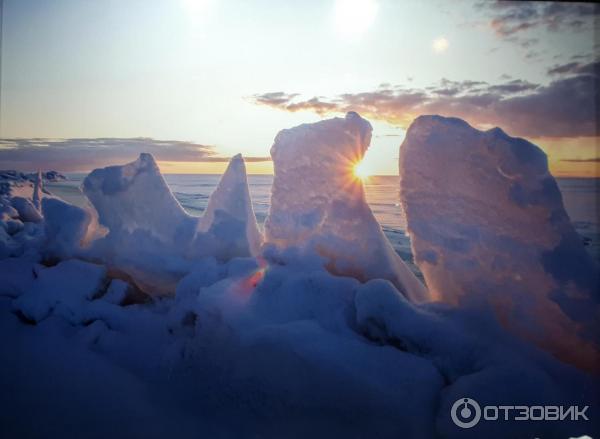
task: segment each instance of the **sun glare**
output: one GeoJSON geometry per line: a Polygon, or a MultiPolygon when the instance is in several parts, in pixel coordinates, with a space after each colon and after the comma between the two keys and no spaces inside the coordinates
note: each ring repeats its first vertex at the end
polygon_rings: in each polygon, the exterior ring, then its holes
{"type": "Polygon", "coordinates": [[[433,41],[432,46],[433,50],[438,53],[441,53],[447,50],[449,46],[449,41],[444,37],[439,37],[433,41]]]}
{"type": "Polygon", "coordinates": [[[187,13],[189,15],[195,18],[198,18],[206,14],[212,5],[212,0],[182,0],[182,4],[184,9],[187,13]]]}
{"type": "Polygon", "coordinates": [[[376,0],[336,0],[334,8],[334,25],[336,33],[340,36],[347,39],[355,39],[361,36],[373,23],[377,14],[378,4],[376,0]]]}
{"type": "Polygon", "coordinates": [[[354,175],[358,178],[364,181],[365,180],[367,179],[372,175],[368,168],[365,164],[364,162],[359,162],[354,166],[353,171],[354,175]]]}

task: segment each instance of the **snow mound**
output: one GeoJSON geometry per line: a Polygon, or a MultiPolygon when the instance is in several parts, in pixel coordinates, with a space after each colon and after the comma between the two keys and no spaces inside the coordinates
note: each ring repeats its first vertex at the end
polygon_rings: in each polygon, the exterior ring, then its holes
{"type": "Polygon", "coordinates": [[[35,174],[27,174],[16,171],[0,171],[0,259],[11,257],[19,257],[26,254],[34,255],[42,241],[43,227],[43,219],[40,209],[41,200],[51,196],[44,191],[42,182],[45,174],[39,172],[35,174]]]}
{"type": "Polygon", "coordinates": [[[99,224],[107,229],[107,235],[94,241],[87,256],[103,260],[110,268],[124,273],[132,278],[140,289],[149,294],[158,295],[175,293],[177,282],[193,268],[196,259],[206,256],[214,256],[222,262],[238,256],[249,256],[258,250],[261,239],[251,205],[243,159],[239,155],[233,158],[218,187],[210,199],[206,217],[200,219],[187,214],[173,195],[166,183],[152,155],[144,153],[134,162],[121,166],[113,166],[95,170],[86,177],[83,184],[83,191],[97,211],[99,224]]]}
{"type": "Polygon", "coordinates": [[[477,309],[459,309],[432,304],[417,306],[410,303],[386,280],[374,280],[358,287],[355,298],[357,325],[370,339],[394,346],[404,352],[429,360],[444,378],[444,390],[440,392],[435,421],[439,437],[569,437],[593,432],[598,426],[575,421],[528,423],[511,420],[507,422],[483,422],[470,431],[457,428],[450,417],[452,404],[467,395],[481,404],[497,405],[501,402],[513,405],[577,405],[584,401],[595,411],[599,404],[598,385],[574,368],[560,363],[550,356],[520,342],[499,327],[493,315],[477,309]]]}
{"type": "Polygon", "coordinates": [[[72,323],[82,323],[82,312],[86,301],[90,301],[98,294],[104,286],[106,270],[103,266],[92,264],[78,260],[68,260],[50,268],[39,269],[36,273],[37,277],[34,282],[30,283],[28,290],[13,301],[13,308],[22,314],[24,319],[34,322],[40,322],[46,318],[52,313],[60,316],[72,323]]]}
{"type": "Polygon", "coordinates": [[[366,201],[363,184],[353,173],[354,166],[361,161],[370,143],[372,129],[370,123],[351,111],[343,118],[335,118],[280,131],[271,149],[275,172],[269,213],[265,223],[265,240],[280,247],[297,246],[303,248],[313,248],[326,259],[327,268],[333,273],[352,276],[362,281],[382,277],[391,281],[411,300],[422,301],[427,299],[427,291],[396,253],[384,235],[366,201]]]}
{"type": "Polygon", "coordinates": [[[66,259],[75,256],[81,256],[84,250],[94,238],[98,229],[97,224],[93,215],[90,211],[68,203],[56,198],[45,198],[42,202],[42,209],[44,218],[45,244],[44,248],[45,256],[55,258],[66,259]]]}
{"type": "Polygon", "coordinates": [[[31,255],[37,253],[37,249],[42,239],[43,227],[41,223],[42,217],[30,200],[29,198],[19,197],[0,196],[0,259],[11,257],[19,257],[27,253],[31,255]]]}
{"type": "Polygon", "coordinates": [[[471,303],[491,305],[504,326],[564,360],[592,370],[600,364],[600,340],[595,329],[600,315],[598,292],[598,271],[592,259],[586,252],[565,211],[557,184],[548,169],[546,156],[539,148],[523,139],[510,137],[498,128],[483,132],[475,129],[462,120],[437,116],[421,116],[413,122],[400,149],[400,192],[416,262],[423,274],[432,298],[461,306],[471,303]]]}

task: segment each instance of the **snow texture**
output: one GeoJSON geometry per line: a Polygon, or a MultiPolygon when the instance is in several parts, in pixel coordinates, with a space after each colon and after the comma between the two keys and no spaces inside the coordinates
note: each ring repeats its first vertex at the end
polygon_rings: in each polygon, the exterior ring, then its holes
{"type": "Polygon", "coordinates": [[[596,371],[600,363],[600,340],[596,327],[600,317],[598,275],[598,269],[584,248],[565,211],[557,184],[548,169],[546,156],[539,148],[523,139],[510,137],[498,128],[483,132],[475,129],[462,120],[437,116],[421,116],[412,123],[400,150],[401,202],[405,213],[415,260],[423,274],[432,298],[460,306],[472,303],[491,305],[504,326],[568,362],[596,371]]]}
{"type": "Polygon", "coordinates": [[[265,240],[281,247],[296,246],[316,249],[319,254],[325,256],[327,266],[331,273],[352,276],[362,281],[377,278],[388,279],[404,294],[413,301],[419,302],[427,299],[427,291],[396,253],[383,233],[366,201],[363,184],[353,173],[354,166],[361,161],[370,143],[372,129],[370,123],[351,111],[343,118],[335,118],[279,131],[271,150],[275,173],[269,213],[265,223],[265,240]]]}
{"type": "Polygon", "coordinates": [[[105,294],[102,297],[102,299],[110,303],[117,305],[123,305],[127,297],[130,289],[130,285],[126,282],[120,279],[112,279],[105,294]]]}
{"type": "Polygon", "coordinates": [[[333,275],[317,265],[306,265],[306,258],[296,251],[270,249],[270,258],[279,264],[258,264],[254,258],[236,258],[220,265],[211,257],[198,262],[195,275],[183,279],[177,296],[142,305],[118,306],[112,297],[121,297],[128,284],[113,279],[104,295],[106,273],[101,266],[72,260],[48,268],[34,265],[33,276],[22,278],[22,293],[13,293],[9,313],[0,297],[0,347],[4,360],[0,383],[5,391],[0,396],[2,427],[8,436],[79,436],[84,429],[94,437],[125,430],[129,437],[167,437],[176,430],[179,437],[307,437],[403,437],[407,438],[514,437],[562,437],[598,432],[598,382],[515,339],[486,315],[433,305],[413,305],[387,280],[373,280],[361,285],[356,279],[333,275]],[[590,404],[590,422],[568,423],[483,422],[469,432],[458,428],[450,420],[450,405],[466,394],[485,404],[590,404]],[[53,422],[30,422],[32,416],[53,422]],[[65,409],[73,416],[55,415],[65,409]]]}
{"type": "Polygon", "coordinates": [[[13,307],[26,320],[37,323],[49,316],[51,312],[62,317],[71,323],[82,323],[82,311],[85,301],[91,300],[102,289],[107,270],[101,266],[77,260],[68,260],[48,269],[38,270],[36,278],[25,292],[13,301],[13,307]]]}

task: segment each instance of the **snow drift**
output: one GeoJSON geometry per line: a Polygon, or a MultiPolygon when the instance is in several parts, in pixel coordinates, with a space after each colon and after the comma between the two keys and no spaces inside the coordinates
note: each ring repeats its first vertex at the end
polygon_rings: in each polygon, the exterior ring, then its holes
{"type": "Polygon", "coordinates": [[[280,247],[296,246],[307,249],[316,249],[317,253],[324,256],[327,267],[331,273],[353,276],[363,281],[375,278],[389,279],[401,292],[414,301],[423,301],[427,299],[427,291],[399,257],[387,240],[366,201],[363,184],[353,173],[354,166],[361,161],[371,141],[371,124],[352,111],[343,118],[336,118],[280,131],[271,149],[275,172],[269,213],[265,223],[265,240],[280,247]]]}
{"type": "Polygon", "coordinates": [[[597,267],[584,248],[565,211],[557,184],[548,169],[546,156],[539,148],[523,139],[510,137],[498,128],[483,132],[475,129],[462,120],[437,116],[421,116],[412,123],[400,150],[401,202],[405,213],[415,259],[424,276],[432,298],[461,306],[476,302],[493,305],[499,320],[512,331],[530,340],[564,360],[596,371],[600,363],[600,340],[596,329],[600,315],[597,267]]]}

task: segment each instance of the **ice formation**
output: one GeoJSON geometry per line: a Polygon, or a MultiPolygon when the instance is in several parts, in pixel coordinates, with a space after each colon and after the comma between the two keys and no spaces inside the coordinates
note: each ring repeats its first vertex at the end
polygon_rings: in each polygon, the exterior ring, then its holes
{"type": "Polygon", "coordinates": [[[258,255],[262,241],[262,237],[258,228],[249,192],[245,166],[242,156],[238,154],[232,158],[216,189],[211,195],[206,209],[198,225],[198,232],[213,236],[219,242],[212,255],[220,259],[228,259],[235,256],[258,255]]]}
{"type": "MultiPolygon", "coordinates": [[[[488,308],[456,307],[441,303],[413,303],[423,297],[405,288],[408,283],[364,200],[363,186],[351,176],[351,163],[360,158],[368,144],[370,125],[353,113],[346,117],[282,132],[274,148],[277,175],[273,208],[268,225],[271,241],[262,246],[251,207],[242,158],[234,157],[201,219],[186,215],[172,196],[151,156],[143,155],[134,163],[93,171],[83,186],[96,209],[78,207],[44,195],[40,223],[20,214],[10,201],[21,195],[35,208],[31,184],[0,196],[0,423],[3,437],[171,437],[278,437],[485,438],[595,436],[600,430],[599,381],[520,340],[499,326],[488,308]],[[588,405],[589,422],[481,422],[469,431],[458,428],[450,418],[452,404],[467,395],[482,404],[537,405],[588,405]],[[168,297],[149,298],[137,286],[153,294],[177,291],[168,297]]],[[[500,170],[527,188],[536,180],[506,155],[500,170]]],[[[407,207],[412,228],[411,209],[431,209],[428,181],[419,181],[424,199],[407,207]]],[[[484,270],[490,281],[484,285],[496,293],[509,282],[484,270]]],[[[503,317],[528,321],[531,309],[514,307],[516,314],[503,317]]],[[[582,262],[560,253],[565,264],[582,262]]],[[[522,205],[531,192],[518,189],[522,205]]],[[[496,242],[513,245],[514,237],[496,242]]],[[[464,201],[458,207],[474,213],[464,201]]],[[[548,259],[556,274],[556,259],[548,259]]],[[[516,262],[530,263],[520,254],[516,262]]],[[[544,191],[533,199],[546,200],[544,191]]],[[[429,227],[427,215],[419,224],[429,227]]],[[[501,150],[500,140],[490,151],[501,150]]],[[[521,230],[511,222],[508,230],[521,230]]],[[[458,244],[445,237],[443,243],[458,244]]],[[[445,163],[456,166],[448,156],[445,163]]]]}
{"type": "Polygon", "coordinates": [[[37,253],[37,246],[43,239],[43,233],[42,216],[35,204],[35,199],[40,200],[50,195],[42,192],[41,185],[37,185],[37,191],[32,182],[33,176],[15,171],[0,171],[0,258],[17,257],[27,254],[31,255],[37,253]]]}
{"type": "Polygon", "coordinates": [[[107,235],[92,244],[89,255],[104,261],[113,269],[120,271],[133,278],[138,287],[151,294],[169,294],[174,292],[178,281],[192,269],[195,259],[209,255],[217,257],[222,262],[238,256],[248,256],[257,251],[261,241],[249,196],[243,159],[239,155],[233,158],[209,202],[206,216],[200,219],[187,214],[172,194],[152,156],[143,153],[136,161],[122,166],[113,166],[95,170],[86,177],[83,184],[83,190],[97,212],[99,223],[107,229],[107,235]]]}
{"type": "Polygon", "coordinates": [[[38,212],[41,208],[41,203],[43,188],[43,179],[42,174],[39,169],[35,176],[33,193],[32,198],[33,203],[38,212]]]}
{"type": "Polygon", "coordinates": [[[297,246],[314,249],[326,258],[327,267],[333,273],[352,276],[363,281],[374,278],[389,279],[404,294],[413,301],[422,301],[427,299],[426,290],[389,244],[367,203],[362,182],[353,175],[353,168],[363,157],[370,143],[372,129],[370,123],[351,111],[343,118],[336,118],[280,131],[277,136],[271,150],[275,173],[269,214],[265,223],[265,240],[281,247],[297,246]]]}
{"type": "Polygon", "coordinates": [[[46,198],[42,200],[42,210],[44,218],[45,244],[44,247],[44,256],[50,258],[56,258],[65,259],[76,256],[83,256],[86,248],[99,233],[97,222],[94,217],[93,212],[65,202],[57,198],[46,198]]]}
{"type": "Polygon", "coordinates": [[[29,198],[35,203],[35,199],[40,199],[47,193],[43,188],[43,180],[52,181],[66,180],[66,177],[56,171],[51,171],[32,173],[26,173],[13,170],[0,170],[0,196],[21,196],[29,198]]]}
{"type": "Polygon", "coordinates": [[[142,153],[136,161],[122,166],[112,166],[92,171],[84,180],[83,191],[98,213],[100,223],[109,229],[111,234],[122,235],[138,232],[146,233],[156,240],[178,246],[188,242],[192,236],[186,235],[186,222],[192,221],[174,197],[163,178],[151,154],[142,153]]]}
{"type": "Polygon", "coordinates": [[[400,150],[401,202],[405,213],[416,262],[423,273],[432,298],[460,305],[472,303],[489,303],[495,308],[497,318],[507,327],[566,361],[594,370],[600,363],[599,339],[596,326],[600,316],[597,267],[585,250],[564,209],[560,192],[548,169],[546,156],[539,148],[523,139],[510,137],[498,128],[483,132],[475,129],[462,120],[437,116],[421,116],[412,123],[400,150]]]}
{"type": "Polygon", "coordinates": [[[35,206],[33,201],[31,199],[19,196],[13,196],[11,200],[11,204],[14,209],[16,209],[21,219],[26,222],[40,222],[42,218],[41,214],[35,206]]]}

